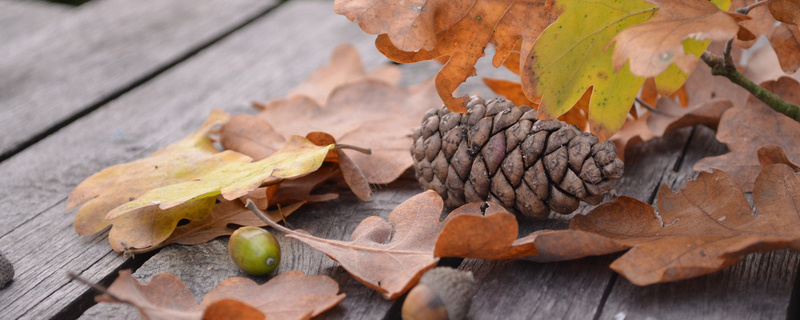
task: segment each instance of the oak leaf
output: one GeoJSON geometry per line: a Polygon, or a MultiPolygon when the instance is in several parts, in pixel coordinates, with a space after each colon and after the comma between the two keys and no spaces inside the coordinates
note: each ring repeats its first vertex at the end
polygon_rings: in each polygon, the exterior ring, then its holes
{"type": "MultiPolygon", "coordinates": [[[[782,3],[780,1],[770,1],[767,6],[758,6],[752,9],[748,14],[751,20],[742,22],[743,26],[754,33],[757,36],[765,36],[774,50],[781,68],[786,74],[794,73],[800,66],[800,26],[786,22],[780,23],[772,14],[774,4],[782,3]]],[[[737,41],[733,42],[738,46],[744,48],[749,48],[754,45],[757,41],[737,41]]],[[[781,10],[776,12],[780,17],[782,13],[784,18],[790,18],[792,13],[796,16],[800,14],[796,8],[794,12],[781,10]]],[[[753,1],[740,1],[736,5],[743,7],[751,3],[753,1]]],[[[765,58],[755,59],[757,63],[767,62],[758,60],[774,59],[773,57],[765,58]]],[[[759,81],[752,77],[747,77],[757,83],[761,82],[768,79],[763,79],[759,81]]],[[[762,68],[759,68],[754,71],[760,72],[762,68]]],[[[770,77],[770,79],[775,79],[778,77],[770,77]]],[[[751,61],[756,57],[752,56],[751,61]]]]}
{"type": "Polygon", "coordinates": [[[247,319],[292,319],[309,319],[322,313],[338,304],[346,295],[338,294],[339,286],[337,282],[326,276],[316,276],[308,277],[299,271],[289,271],[274,277],[261,286],[247,278],[234,277],[226,279],[213,288],[198,305],[191,292],[182,281],[173,275],[166,273],[158,274],[152,277],[147,285],[140,284],[131,274],[129,270],[123,270],[106,292],[95,299],[99,302],[126,303],[136,307],[144,319],[211,319],[217,316],[229,317],[233,315],[243,316],[247,319]]]}
{"type": "MultiPolygon", "coordinates": [[[[368,183],[383,184],[396,180],[413,163],[407,149],[412,144],[411,133],[427,110],[442,105],[430,80],[411,88],[400,88],[381,80],[365,78],[337,86],[328,96],[324,105],[305,95],[298,95],[285,99],[275,100],[265,104],[255,104],[263,110],[257,116],[241,115],[233,117],[221,130],[221,144],[227,149],[235,150],[257,158],[270,154],[281,139],[274,136],[305,135],[311,132],[324,132],[333,137],[337,143],[353,145],[371,149],[372,155],[349,153],[345,154],[359,171],[349,174],[344,171],[346,179],[361,173],[368,183]]],[[[337,74],[330,74],[333,79],[337,74]]],[[[343,166],[342,171],[349,169],[343,166]]],[[[333,60],[332,65],[339,61],[333,60]]],[[[329,68],[324,70],[337,70],[329,68]]]]}
{"type": "MultiPolygon", "coordinates": [[[[728,146],[730,152],[719,156],[704,158],[695,164],[694,169],[700,171],[716,168],[730,173],[737,184],[746,192],[752,191],[755,179],[761,169],[755,152],[760,148],[767,145],[777,145],[785,149],[790,159],[795,161],[800,160],[800,146],[794,138],[800,136],[800,124],[790,118],[776,112],[755,97],[750,96],[747,101],[747,106],[730,109],[723,114],[717,132],[717,139],[728,146]]],[[[769,81],[762,84],[763,87],[775,93],[790,103],[800,104],[800,83],[791,78],[783,77],[775,81],[769,81]]]]}
{"type": "MultiPolygon", "coordinates": [[[[433,256],[434,246],[438,235],[448,220],[439,221],[443,206],[443,202],[436,192],[430,190],[413,197],[401,204],[390,213],[388,220],[375,216],[364,219],[354,230],[350,241],[340,241],[319,238],[300,230],[292,230],[270,221],[267,222],[270,226],[285,233],[291,238],[295,238],[324,253],[337,262],[356,279],[371,288],[379,292],[387,299],[394,299],[410,289],[419,279],[425,271],[434,267],[439,259],[433,256]]],[[[253,205],[248,203],[247,207],[256,212],[260,211],[253,205]]]]}
{"type": "Polygon", "coordinates": [[[317,170],[322,164],[329,151],[335,145],[317,146],[307,139],[299,136],[293,136],[287,142],[285,146],[268,157],[255,162],[241,163],[228,163],[217,166],[201,175],[194,176],[192,180],[168,185],[150,190],[138,198],[119,206],[108,213],[107,218],[112,219],[145,208],[155,207],[165,210],[191,200],[210,198],[220,195],[227,200],[235,199],[245,195],[266,182],[277,182],[281,180],[299,177],[317,170]]]}
{"type": "Polygon", "coordinates": [[[200,220],[210,212],[214,204],[213,198],[193,200],[167,210],[161,210],[154,208],[143,208],[130,215],[111,219],[105,219],[106,214],[121,205],[139,198],[149,190],[171,184],[189,181],[219,166],[226,164],[241,164],[249,162],[251,158],[232,152],[218,152],[207,135],[216,127],[230,119],[228,114],[220,110],[214,110],[198,130],[181,140],[170,145],[146,158],[109,167],[93,175],[82,182],[72,191],[67,202],[67,210],[83,205],[76,214],[74,225],[78,234],[86,235],[98,232],[113,224],[109,236],[109,242],[114,250],[122,251],[128,248],[140,248],[152,246],[166,239],[172,232],[181,219],[200,220]]]}
{"type": "Polygon", "coordinates": [[[558,17],[559,12],[547,1],[523,2],[511,2],[498,0],[482,1],[466,0],[450,1],[452,7],[434,11],[448,1],[428,1],[423,6],[421,2],[384,2],[353,0],[337,0],[335,6],[343,9],[336,11],[352,20],[357,20],[365,32],[378,35],[376,46],[386,57],[396,62],[409,63],[446,57],[447,61],[436,77],[436,87],[440,97],[450,110],[464,112],[468,97],[453,98],[453,94],[460,84],[475,73],[474,64],[484,55],[483,48],[490,43],[496,44],[497,50],[493,59],[493,65],[498,68],[516,47],[521,44],[521,53],[527,54],[539,34],[558,17]],[[393,11],[387,11],[386,5],[398,7],[393,11]],[[372,28],[373,25],[392,26],[388,28],[372,28]],[[393,26],[402,26],[398,32],[392,31],[393,26]],[[412,30],[411,35],[401,30],[412,30]]]}
{"type": "Polygon", "coordinates": [[[611,62],[611,50],[606,51],[606,46],[617,33],[623,29],[647,21],[659,8],[642,1],[590,1],[576,0],[555,3],[563,12],[557,21],[551,25],[540,35],[529,54],[522,61],[529,61],[521,70],[522,87],[528,96],[541,96],[538,112],[540,118],[549,119],[556,118],[571,109],[591,86],[593,90],[588,111],[590,130],[603,140],[607,139],[622,126],[637,93],[644,82],[644,78],[635,76],[627,67],[615,72],[611,62]]]}
{"type": "Polygon", "coordinates": [[[725,41],[737,37],[747,40],[756,38],[748,30],[739,25],[740,21],[750,19],[744,14],[725,12],[712,3],[706,0],[647,0],[660,8],[654,17],[643,23],[629,27],[617,34],[611,41],[616,43],[612,57],[612,61],[615,71],[620,71],[629,59],[629,66],[632,73],[639,76],[648,77],[654,77],[665,71],[669,65],[676,64],[684,73],[691,73],[698,62],[697,54],[688,54],[684,52],[683,40],[689,38],[697,40],[725,41]]]}
{"type": "Polygon", "coordinates": [[[768,3],[768,7],[769,11],[775,19],[784,23],[791,24],[796,26],[800,25],[800,1],[796,0],[773,0],[768,3]]]}
{"type": "MultiPolygon", "coordinates": [[[[494,259],[523,258],[536,261],[556,261],[610,253],[632,248],[611,264],[611,268],[623,275],[634,284],[643,285],[681,280],[714,272],[738,263],[745,254],[788,248],[800,250],[800,225],[795,218],[800,212],[800,176],[796,166],[785,163],[785,158],[774,155],[763,160],[766,166],[759,176],[754,193],[755,206],[759,213],[755,214],[741,190],[726,173],[716,170],[712,173],[701,173],[696,180],[688,182],[686,188],[676,193],[663,184],[658,195],[658,213],[649,205],[633,198],[621,197],[599,206],[585,216],[576,216],[571,222],[568,230],[543,230],[519,239],[506,235],[518,228],[513,218],[502,219],[497,216],[511,215],[501,210],[481,216],[480,212],[454,217],[443,230],[436,246],[437,256],[458,256],[494,259]],[[460,233],[472,235],[463,239],[453,236],[460,233]],[[499,238],[500,243],[490,243],[499,238]]],[[[773,149],[762,153],[779,153],[773,149]]]]}

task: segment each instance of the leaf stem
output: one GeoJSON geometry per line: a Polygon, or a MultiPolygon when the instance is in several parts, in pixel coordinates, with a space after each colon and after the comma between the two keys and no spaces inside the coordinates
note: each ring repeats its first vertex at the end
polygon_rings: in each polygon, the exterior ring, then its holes
{"type": "Polygon", "coordinates": [[[87,279],[80,276],[72,271],[67,271],[67,276],[72,279],[82,283],[90,287],[100,293],[105,294],[118,301],[124,301],[113,294],[109,292],[107,288],[98,284],[96,284],[87,279]]]}
{"type": "Polygon", "coordinates": [[[367,155],[371,155],[371,149],[345,144],[335,144],[334,149],[349,149],[357,151],[367,155]]]}
{"type": "Polygon", "coordinates": [[[732,61],[730,54],[725,57],[721,57],[707,51],[701,55],[701,59],[712,69],[712,75],[723,76],[727,78],[732,82],[742,87],[776,111],[781,113],[799,122],[800,122],[800,107],[786,101],[779,96],[769,91],[753,82],[738,71],[732,61]]]}

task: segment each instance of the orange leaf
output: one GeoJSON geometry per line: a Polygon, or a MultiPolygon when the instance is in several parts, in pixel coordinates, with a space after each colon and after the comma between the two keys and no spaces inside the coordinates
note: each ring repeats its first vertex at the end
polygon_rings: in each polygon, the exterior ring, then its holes
{"type": "Polygon", "coordinates": [[[772,0],[768,5],[769,11],[775,19],[784,23],[791,24],[796,26],[800,25],[800,0],[772,0]]]}
{"type": "Polygon", "coordinates": [[[289,271],[274,277],[262,286],[247,278],[232,277],[221,282],[206,295],[201,304],[197,304],[195,298],[183,282],[173,275],[166,273],[158,274],[152,277],[147,285],[143,285],[131,276],[130,270],[123,270],[103,295],[96,297],[97,302],[125,303],[137,307],[143,319],[205,319],[204,314],[218,319],[238,314],[253,319],[264,318],[265,314],[270,319],[307,319],[320,314],[338,304],[346,296],[338,293],[339,287],[337,282],[326,276],[307,277],[301,271],[289,271]]]}
{"type": "MultiPolygon", "coordinates": [[[[425,271],[435,266],[439,259],[433,255],[436,239],[446,222],[438,222],[443,206],[442,200],[435,191],[430,190],[411,198],[400,205],[389,214],[388,221],[376,216],[365,218],[352,233],[351,241],[341,241],[318,238],[302,231],[288,229],[273,222],[267,222],[270,226],[288,234],[288,237],[297,239],[324,253],[337,262],[355,278],[367,286],[379,292],[387,299],[394,299],[410,289],[419,279],[425,271]]],[[[256,207],[248,205],[251,210],[258,211],[256,207]]]]}
{"type": "MultiPolygon", "coordinates": [[[[800,124],[790,118],[776,112],[752,95],[747,101],[747,107],[731,108],[722,115],[717,134],[717,140],[726,144],[731,151],[720,156],[705,158],[695,164],[694,169],[700,171],[715,168],[723,170],[730,173],[738,185],[746,192],[752,191],[755,179],[761,169],[755,152],[764,145],[777,145],[785,149],[790,159],[796,160],[800,159],[800,146],[794,138],[800,136],[800,124]]],[[[783,77],[778,80],[764,83],[761,86],[775,93],[790,103],[800,104],[800,83],[791,78],[783,77]]]]}
{"type": "MultiPolygon", "coordinates": [[[[275,136],[305,135],[311,132],[324,132],[335,138],[336,142],[371,149],[372,154],[368,155],[347,151],[347,155],[352,161],[353,167],[343,168],[343,172],[350,182],[358,181],[376,184],[384,184],[395,180],[413,163],[407,149],[413,143],[410,134],[418,125],[423,114],[430,109],[442,105],[430,80],[416,87],[408,88],[399,88],[387,82],[370,78],[363,78],[336,87],[327,97],[325,105],[320,105],[315,99],[305,95],[300,95],[255,105],[263,110],[258,116],[244,115],[233,117],[230,122],[223,126],[220,135],[220,141],[226,149],[235,150],[256,158],[271,154],[281,140],[275,136]]],[[[314,73],[318,76],[307,81],[312,82],[320,78],[351,77],[340,73],[337,68],[322,68],[331,74],[314,73]]],[[[360,199],[369,197],[369,188],[363,183],[357,188],[360,199]]],[[[332,64],[339,63],[335,55],[332,64]]]]}
{"type": "MultiPolygon", "coordinates": [[[[509,2],[497,0],[483,1],[452,1],[459,4],[458,13],[448,13],[445,18],[448,22],[457,17],[455,24],[443,23],[434,27],[423,27],[418,31],[428,39],[425,46],[410,46],[405,42],[397,41],[397,34],[382,29],[366,28],[365,25],[384,24],[392,25],[397,24],[413,25],[380,12],[387,9],[377,6],[355,6],[365,1],[353,0],[338,0],[337,4],[352,4],[352,9],[336,11],[354,20],[354,14],[366,18],[358,20],[366,33],[379,34],[375,46],[388,58],[401,63],[410,63],[433,59],[445,56],[450,57],[436,77],[436,87],[440,97],[451,111],[466,112],[467,97],[454,98],[452,94],[467,78],[475,74],[474,66],[478,59],[484,55],[483,50],[488,43],[497,44],[497,51],[493,59],[493,65],[498,68],[519,44],[521,53],[526,56],[539,34],[558,17],[558,12],[546,2],[509,2]]],[[[411,6],[398,9],[404,14],[428,16],[433,13],[411,6]]]]}
{"type": "Polygon", "coordinates": [[[698,59],[695,55],[685,54],[682,39],[693,38],[697,40],[708,40],[723,41],[734,38],[739,33],[744,40],[754,39],[754,35],[737,23],[749,19],[746,15],[735,13],[724,12],[712,3],[706,0],[648,0],[660,8],[654,17],[644,23],[632,26],[617,34],[611,41],[616,43],[612,58],[613,69],[618,72],[630,59],[630,69],[633,74],[645,77],[653,77],[662,73],[669,65],[674,63],[684,72],[689,73],[693,71],[698,59]]]}

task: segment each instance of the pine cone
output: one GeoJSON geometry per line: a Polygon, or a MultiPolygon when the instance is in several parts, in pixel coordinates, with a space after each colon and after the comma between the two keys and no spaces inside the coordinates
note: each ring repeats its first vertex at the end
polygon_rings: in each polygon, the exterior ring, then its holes
{"type": "Polygon", "coordinates": [[[579,199],[591,204],[599,204],[606,192],[614,188],[613,180],[622,176],[623,162],[617,158],[616,146],[610,141],[600,142],[595,135],[581,131],[576,127],[557,120],[537,120],[535,109],[528,106],[517,107],[510,101],[500,98],[492,99],[487,102],[478,97],[473,97],[467,106],[468,114],[453,113],[445,107],[425,113],[421,127],[414,130],[414,144],[411,150],[417,177],[424,188],[435,190],[449,207],[456,207],[468,202],[492,200],[528,216],[546,218],[551,210],[565,215],[578,209],[579,199]]]}

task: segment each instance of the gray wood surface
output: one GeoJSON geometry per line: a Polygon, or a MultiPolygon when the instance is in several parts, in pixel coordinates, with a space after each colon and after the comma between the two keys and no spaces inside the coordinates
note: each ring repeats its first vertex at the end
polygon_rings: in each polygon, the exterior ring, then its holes
{"type": "Polygon", "coordinates": [[[64,212],[64,201],[73,187],[90,175],[110,165],[142,157],[195,130],[213,108],[223,108],[235,113],[254,112],[249,105],[250,100],[269,100],[283,96],[319,66],[327,64],[331,50],[341,42],[353,42],[363,55],[366,66],[370,68],[386,61],[373,47],[373,40],[346,19],[332,13],[330,3],[292,2],[285,5],[153,80],[123,96],[0,164],[0,213],[0,249],[15,265],[18,275],[11,284],[0,292],[0,309],[5,317],[43,319],[54,315],[88,290],[85,286],[67,280],[64,273],[71,269],[90,279],[102,279],[124,264],[126,260],[110,250],[105,233],[86,237],[76,236],[72,223],[75,211],[64,212]]]}
{"type": "Polygon", "coordinates": [[[93,108],[170,65],[216,38],[275,5],[276,0],[213,0],[205,1],[183,0],[104,0],[91,2],[62,13],[57,19],[48,19],[47,15],[38,14],[42,20],[22,19],[17,15],[26,13],[12,4],[3,4],[14,9],[4,21],[3,25],[24,34],[0,41],[0,118],[0,127],[5,128],[0,139],[0,157],[4,157],[50,132],[67,120],[93,108]]]}
{"type": "Polygon", "coordinates": [[[0,2],[0,40],[3,43],[9,43],[14,41],[19,38],[30,36],[32,30],[39,30],[45,26],[61,19],[69,14],[70,10],[69,6],[60,5],[42,1],[28,1],[4,0],[0,2]]]}
{"type": "MultiPolygon", "coordinates": [[[[640,287],[634,285],[622,277],[617,277],[603,309],[602,319],[781,319],[786,318],[800,261],[798,252],[784,250],[763,254],[750,254],[742,262],[733,267],[709,275],[678,282],[640,287]]],[[[695,127],[689,142],[678,166],[662,180],[674,189],[682,188],[688,178],[693,178],[698,174],[691,169],[694,163],[702,157],[718,155],[726,152],[728,148],[715,140],[713,131],[704,127],[695,127]]]]}
{"type": "MultiPolygon", "coordinates": [[[[159,272],[170,272],[182,279],[199,299],[222,279],[245,275],[229,261],[225,238],[194,246],[170,246],[153,255],[127,259],[109,249],[106,232],[86,237],[76,236],[72,223],[76,211],[63,210],[68,193],[83,179],[107,166],[140,158],[195,130],[211,109],[221,108],[233,113],[251,113],[250,100],[268,101],[283,96],[319,66],[327,64],[330,51],[342,41],[356,44],[368,68],[387,62],[373,46],[374,37],[364,34],[355,24],[333,13],[331,2],[291,1],[260,17],[275,1],[244,0],[199,2],[188,0],[139,1],[101,0],[76,8],[0,0],[0,40],[0,79],[0,124],[7,135],[0,139],[0,155],[78,113],[78,120],[0,163],[0,250],[14,263],[18,275],[0,294],[0,319],[77,318],[95,293],[64,276],[68,269],[95,281],[111,281],[119,269],[141,265],[133,275],[145,282],[159,272]],[[23,20],[13,13],[29,12],[44,21],[23,20]],[[12,28],[30,30],[23,36],[15,35],[12,28]],[[254,21],[239,30],[235,27],[255,17],[254,21]],[[86,115],[79,112],[96,107],[100,109],[86,115]]],[[[786,318],[800,261],[798,252],[780,251],[748,256],[742,264],[705,277],[637,288],[607,268],[616,255],[545,264],[521,261],[446,260],[446,264],[473,271],[479,284],[470,314],[471,319],[615,319],[786,318]]],[[[654,204],[656,191],[663,182],[676,189],[697,174],[690,169],[699,158],[725,152],[708,128],[686,128],[627,150],[626,175],[617,182],[615,192],[654,204]]],[[[363,203],[345,191],[337,201],[307,205],[287,221],[320,237],[345,240],[364,217],[375,215],[386,217],[393,208],[420,191],[410,171],[398,181],[378,188],[372,199],[363,203]]],[[[356,280],[325,255],[297,241],[278,235],[284,254],[278,272],[298,269],[310,275],[326,274],[336,279],[347,298],[320,319],[398,319],[401,300],[388,301],[356,280]]],[[[80,319],[139,319],[138,312],[130,306],[100,304],[87,309],[80,319]]],[[[436,73],[440,67],[435,61],[404,66],[403,85],[415,84],[436,73]]],[[[547,222],[521,221],[521,235],[542,228],[565,228],[569,217],[547,222]]],[[[491,49],[478,63],[478,73],[483,76],[509,78],[507,71],[490,68],[491,49]]],[[[460,93],[492,95],[475,76],[459,88],[460,93]]],[[[342,190],[342,185],[328,185],[329,190],[342,190]]],[[[592,206],[582,206],[579,212],[586,213],[592,206]]]]}

